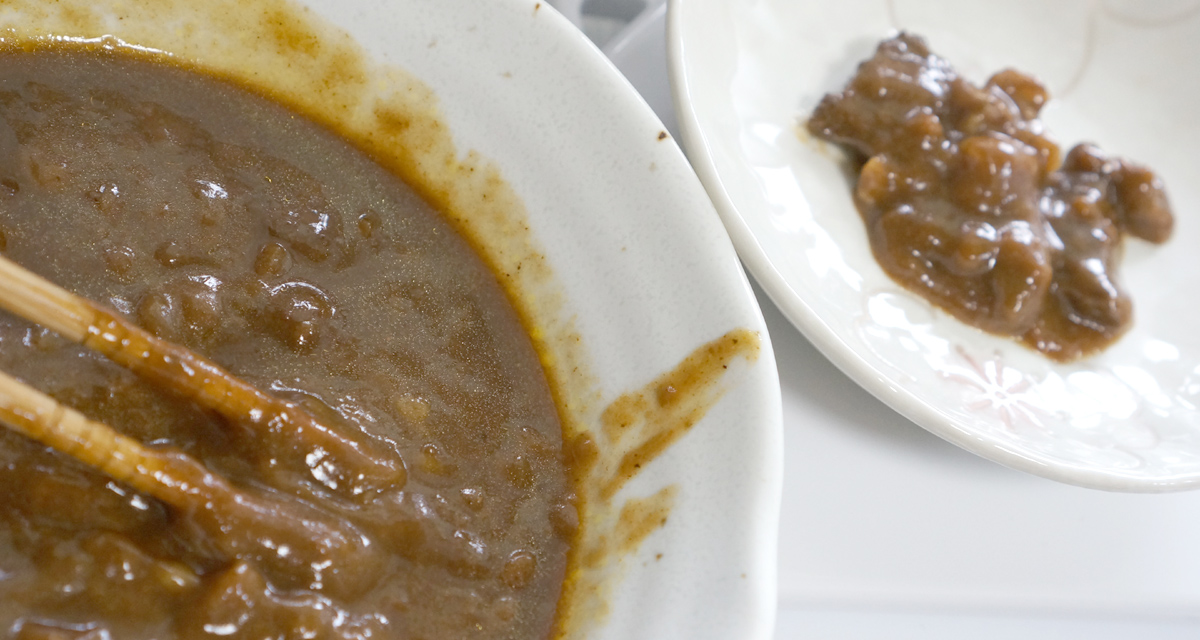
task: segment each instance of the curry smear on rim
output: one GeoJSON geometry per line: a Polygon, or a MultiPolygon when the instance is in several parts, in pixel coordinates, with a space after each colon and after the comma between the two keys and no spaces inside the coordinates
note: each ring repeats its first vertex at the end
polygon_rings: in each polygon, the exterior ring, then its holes
{"type": "MultiPolygon", "coordinates": [[[[147,0],[96,2],[85,0],[0,0],[0,34],[6,46],[37,48],[61,42],[171,57],[173,62],[234,83],[295,110],[338,133],[402,179],[438,211],[473,248],[493,272],[524,325],[547,376],[558,411],[577,486],[581,528],[570,555],[559,611],[557,637],[581,637],[606,615],[608,586],[620,575],[613,566],[667,520],[677,489],[668,486],[649,496],[614,504],[611,500],[633,475],[685,433],[719,397],[722,377],[732,361],[756,357],[758,337],[748,332],[734,332],[700,349],[672,373],[680,375],[673,391],[655,385],[620,398],[608,415],[634,415],[637,395],[653,398],[638,425],[614,430],[601,426],[602,400],[589,370],[586,347],[563,309],[563,294],[528,227],[524,205],[493,163],[475,152],[458,153],[431,88],[403,70],[375,64],[349,35],[320,21],[309,9],[281,0],[241,3],[230,0],[147,0]],[[596,441],[607,442],[611,432],[616,441],[599,454],[596,441]],[[585,489],[580,482],[599,480],[585,489]],[[703,364],[721,361],[719,368],[703,364]]],[[[430,410],[415,397],[396,403],[397,412],[418,420],[430,410]]]]}
{"type": "Polygon", "coordinates": [[[673,370],[661,376],[644,389],[623,395],[608,405],[601,415],[602,432],[614,454],[619,453],[620,457],[608,477],[599,487],[599,496],[607,501],[647,465],[681,437],[703,417],[720,396],[713,391],[731,362],[739,355],[753,362],[757,357],[760,344],[755,333],[739,328],[701,347],[687,357],[673,370]]]}
{"type": "Polygon", "coordinates": [[[579,534],[560,603],[560,623],[565,631],[576,631],[577,625],[606,617],[610,587],[621,575],[620,559],[633,554],[648,536],[667,523],[679,487],[668,485],[649,496],[619,499],[621,490],[658,457],[693,428],[720,399],[728,383],[737,380],[737,363],[750,364],[757,360],[761,348],[758,333],[745,329],[735,329],[693,351],[671,370],[655,378],[641,389],[630,391],[612,400],[600,414],[596,431],[579,433],[565,444],[579,499],[590,520],[579,534]]]}

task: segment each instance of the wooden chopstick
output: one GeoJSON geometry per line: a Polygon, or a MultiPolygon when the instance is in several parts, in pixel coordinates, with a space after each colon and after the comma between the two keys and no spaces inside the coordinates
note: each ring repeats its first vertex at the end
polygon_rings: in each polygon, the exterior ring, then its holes
{"type": "Polygon", "coordinates": [[[0,371],[0,420],[13,430],[65,454],[142,492],[174,505],[186,502],[189,489],[174,483],[163,483],[163,473],[171,463],[157,452],[143,447],[138,443],[101,423],[91,421],[76,410],[64,406],[47,396],[0,371]]]}
{"type": "Polygon", "coordinates": [[[234,376],[215,363],[183,347],[161,339],[84,298],[67,291],[0,256],[0,308],[52,330],[69,339],[102,354],[153,383],[178,393],[238,424],[252,425],[261,431],[272,431],[272,437],[256,441],[266,465],[280,464],[301,471],[328,488],[348,497],[361,498],[404,485],[406,473],[398,454],[361,435],[357,439],[321,423],[297,405],[269,395],[234,376]]]}
{"type": "Polygon", "coordinates": [[[90,419],[0,371],[0,420],[9,428],[69,456],[190,516],[220,550],[232,558],[254,557],[272,577],[274,585],[284,588],[305,588],[353,594],[369,586],[374,579],[373,568],[381,565],[374,545],[354,527],[297,500],[285,500],[270,494],[239,490],[186,454],[169,450],[148,448],[102,423],[90,419]]]}

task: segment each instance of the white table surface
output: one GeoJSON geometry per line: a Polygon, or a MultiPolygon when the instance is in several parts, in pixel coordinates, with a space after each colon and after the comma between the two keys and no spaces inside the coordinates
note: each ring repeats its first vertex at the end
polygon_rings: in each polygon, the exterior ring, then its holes
{"type": "MultiPolygon", "coordinates": [[[[785,427],[785,470],[779,553],[779,613],[776,638],[814,640],[984,640],[1018,638],[1022,640],[1148,638],[1164,640],[1200,638],[1200,492],[1160,495],[1113,494],[1067,486],[1003,468],[938,439],[901,416],[858,387],[815,350],[758,289],[780,369],[785,427]]],[[[666,75],[664,9],[658,0],[574,0],[571,8],[583,11],[584,27],[673,131],[675,119],[666,75]],[[628,15],[630,2],[650,7],[624,29],[613,23],[628,15]]]]}

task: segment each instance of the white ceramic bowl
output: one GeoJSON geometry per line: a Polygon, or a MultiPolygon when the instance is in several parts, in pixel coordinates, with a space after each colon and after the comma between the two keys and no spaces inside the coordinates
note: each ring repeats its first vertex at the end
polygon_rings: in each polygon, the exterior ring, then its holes
{"type": "MultiPolygon", "coordinates": [[[[568,637],[607,639],[765,640],[772,630],[775,604],[775,555],[781,479],[781,414],[777,374],[765,325],[727,234],[685,157],[641,98],[580,32],[547,5],[531,0],[359,0],[309,0],[302,13],[278,0],[239,4],[236,0],[160,0],[148,3],[67,0],[51,5],[32,0],[0,7],[0,25],[19,36],[49,32],[89,38],[111,35],[137,46],[164,50],[235,76],[253,76],[269,86],[293,86],[298,101],[344,82],[331,96],[347,103],[332,118],[370,118],[379,113],[373,91],[405,105],[414,122],[438,121],[457,150],[444,159],[427,149],[414,156],[446,161],[429,169],[435,174],[448,165],[479,168],[484,193],[510,193],[486,181],[495,167],[525,212],[512,220],[490,220],[491,201],[460,207],[505,274],[520,283],[525,272],[543,273],[518,288],[553,378],[562,382],[565,418],[575,426],[595,431],[601,408],[621,394],[642,388],[700,346],[738,327],[758,333],[762,346],[756,361],[730,368],[718,386],[725,393],[683,437],[653,461],[606,504],[592,504],[587,513],[618,510],[626,501],[675,486],[669,517],[629,553],[611,553],[594,569],[606,577],[580,598],[602,599],[571,625],[568,637]],[[329,34],[343,28],[366,54],[363,66],[342,36],[329,34]],[[486,234],[507,224],[525,244],[486,234]]],[[[606,524],[585,519],[585,531],[606,524]]]]}
{"type": "Polygon", "coordinates": [[[1168,491],[1200,487],[1200,334],[1193,328],[1200,305],[1200,263],[1194,248],[1200,240],[1197,148],[1200,130],[1194,107],[1200,97],[1195,59],[1200,55],[1200,2],[998,0],[984,3],[917,0],[673,0],[668,33],[672,80],[683,140],[748,269],[794,324],[852,378],[901,413],[945,439],[1005,465],[1071,484],[1122,491],[1168,491]],[[1007,65],[1036,74],[1046,82],[1053,97],[1043,120],[1064,145],[1087,139],[1156,169],[1164,179],[1178,216],[1175,236],[1162,248],[1128,240],[1120,275],[1134,299],[1135,326],[1105,353],[1073,364],[1057,365],[1013,342],[966,327],[893,283],[875,263],[836,150],[799,133],[800,124],[824,93],[839,90],[878,41],[902,28],[926,36],[932,47],[977,83],[1007,65]]]}

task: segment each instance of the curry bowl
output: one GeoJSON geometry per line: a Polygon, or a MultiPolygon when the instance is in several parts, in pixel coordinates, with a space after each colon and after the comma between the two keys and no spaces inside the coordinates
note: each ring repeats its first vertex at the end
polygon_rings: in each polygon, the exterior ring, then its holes
{"type": "MultiPolygon", "coordinates": [[[[82,47],[94,52],[169,59],[276,102],[351,140],[355,147],[408,183],[474,251],[506,296],[545,375],[564,437],[553,453],[571,473],[580,525],[568,552],[549,633],[560,638],[769,638],[775,597],[775,541],[781,476],[781,423],[778,381],[766,327],[725,230],[685,157],[646,104],[584,36],[546,4],[514,0],[454,2],[258,2],[159,0],[142,2],[9,2],[0,13],[5,45],[17,47],[82,47]]],[[[301,221],[271,235],[279,240],[326,227],[301,221]]],[[[408,475],[438,472],[437,461],[405,459],[408,475]]],[[[421,508],[436,509],[442,496],[433,491],[404,498],[421,508]]],[[[409,594],[390,613],[421,605],[421,594],[409,594]]],[[[295,260],[324,260],[324,249],[308,247],[295,260]]],[[[357,227],[365,239],[377,228],[368,216],[357,227]]],[[[304,394],[280,384],[271,387],[278,393],[304,394]]],[[[203,197],[222,197],[211,184],[203,197]]],[[[302,348],[306,333],[289,336],[302,348]]]]}

